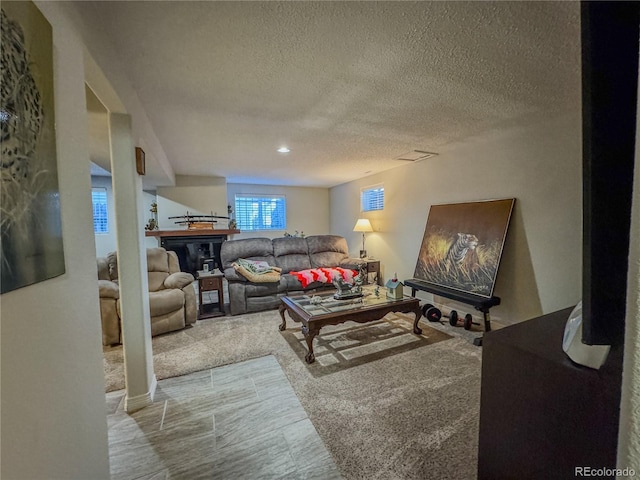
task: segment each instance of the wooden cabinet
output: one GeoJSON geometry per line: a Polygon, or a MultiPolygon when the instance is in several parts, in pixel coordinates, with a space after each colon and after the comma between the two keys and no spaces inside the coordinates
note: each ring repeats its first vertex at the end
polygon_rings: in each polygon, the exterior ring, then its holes
{"type": "Polygon", "coordinates": [[[369,284],[371,282],[376,283],[381,286],[382,284],[380,261],[374,260],[366,260],[367,262],[366,266],[367,270],[366,284],[369,284]]]}
{"type": "Polygon", "coordinates": [[[575,467],[615,468],[621,391],[622,348],[612,349],[604,366],[599,371],[574,364],[562,350],[564,327],[572,308],[567,309],[485,334],[483,346],[478,469],[478,480],[523,479],[560,479],[575,478],[575,467]]]}
{"type": "Polygon", "coordinates": [[[224,308],[223,274],[199,271],[197,273],[199,296],[198,319],[203,319],[225,315],[224,308]],[[213,292],[217,295],[216,301],[212,302],[207,299],[213,292]]]}

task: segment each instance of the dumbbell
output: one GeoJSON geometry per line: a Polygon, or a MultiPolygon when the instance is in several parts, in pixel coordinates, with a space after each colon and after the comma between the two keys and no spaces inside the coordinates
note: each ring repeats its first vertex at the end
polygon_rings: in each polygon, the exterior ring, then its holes
{"type": "Polygon", "coordinates": [[[430,304],[425,304],[422,308],[422,313],[424,317],[431,322],[439,322],[442,317],[442,313],[439,309],[434,306],[430,304]]]}
{"type": "MultiPolygon", "coordinates": [[[[465,330],[470,330],[473,325],[480,325],[479,323],[473,322],[473,318],[471,314],[466,314],[463,321],[463,325],[465,330]]],[[[449,322],[451,326],[458,326],[458,322],[462,319],[460,319],[456,310],[452,310],[449,315],[449,322]]]]}

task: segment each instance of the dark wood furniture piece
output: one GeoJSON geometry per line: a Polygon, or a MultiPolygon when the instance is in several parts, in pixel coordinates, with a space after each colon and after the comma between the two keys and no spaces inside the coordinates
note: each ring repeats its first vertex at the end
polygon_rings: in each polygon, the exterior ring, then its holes
{"type": "Polygon", "coordinates": [[[378,260],[372,260],[366,259],[366,263],[367,275],[365,280],[365,284],[369,284],[369,274],[375,274],[375,283],[380,286],[382,286],[381,270],[380,261],[378,260]]]}
{"type": "Polygon", "coordinates": [[[241,230],[190,229],[192,230],[154,230],[145,232],[145,236],[150,237],[155,237],[159,240],[159,245],[168,250],[175,251],[179,258],[180,264],[184,271],[191,273],[196,276],[198,270],[202,270],[202,266],[205,260],[214,259],[214,268],[218,268],[222,269],[220,257],[220,249],[223,242],[228,239],[228,235],[239,234],[241,230]]]}
{"type": "Polygon", "coordinates": [[[583,219],[583,282],[582,287],[583,341],[588,344],[624,345],[627,280],[634,173],[638,165],[636,151],[640,2],[618,2],[582,1],[581,7],[582,85],[583,219]]]}
{"type": "Polygon", "coordinates": [[[221,273],[198,271],[197,275],[199,295],[199,300],[198,319],[202,319],[216,317],[225,315],[224,306],[223,280],[224,275],[221,273]],[[205,303],[203,297],[204,292],[217,292],[217,302],[213,302],[205,303]]]}
{"type": "Polygon", "coordinates": [[[306,295],[283,297],[279,310],[282,320],[280,331],[286,330],[285,310],[294,321],[302,324],[302,329],[308,348],[308,352],[304,359],[308,363],[313,363],[315,359],[313,348],[313,340],[323,326],[340,324],[349,321],[364,323],[381,319],[390,312],[414,312],[417,322],[421,315],[418,299],[406,296],[398,300],[387,298],[384,291],[380,292],[379,297],[374,294],[374,287],[364,287],[365,296],[358,298],[346,300],[333,300],[334,292],[326,292],[311,296],[306,295]],[[322,303],[313,303],[312,298],[320,299],[322,303]]]}
{"type": "Polygon", "coordinates": [[[485,334],[483,350],[479,441],[478,480],[524,479],[567,479],[576,477],[575,467],[615,468],[621,392],[622,348],[613,348],[605,364],[599,371],[574,364],[562,350],[564,328],[572,307],[560,311],[485,334]]]}

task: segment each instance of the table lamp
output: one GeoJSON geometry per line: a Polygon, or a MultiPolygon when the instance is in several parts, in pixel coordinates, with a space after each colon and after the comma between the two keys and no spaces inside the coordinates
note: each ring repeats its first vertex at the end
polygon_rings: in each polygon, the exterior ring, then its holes
{"type": "Polygon", "coordinates": [[[362,248],[360,251],[360,258],[367,258],[367,253],[365,249],[365,232],[373,232],[372,225],[368,219],[358,219],[356,224],[353,230],[355,232],[362,232],[362,248]]]}

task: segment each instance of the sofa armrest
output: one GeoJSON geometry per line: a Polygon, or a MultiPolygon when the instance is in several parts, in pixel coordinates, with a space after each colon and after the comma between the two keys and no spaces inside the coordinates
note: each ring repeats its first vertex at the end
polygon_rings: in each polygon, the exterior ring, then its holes
{"type": "Polygon", "coordinates": [[[181,289],[192,283],[195,280],[192,274],[185,272],[176,272],[171,274],[165,279],[163,284],[166,289],[181,289]]]}
{"type": "Polygon", "coordinates": [[[353,257],[351,258],[346,258],[340,261],[339,266],[343,268],[347,268],[359,271],[361,267],[366,267],[367,261],[363,259],[353,257]]]}
{"type": "Polygon", "coordinates": [[[247,279],[236,272],[236,271],[233,267],[229,267],[224,270],[224,277],[229,281],[234,281],[247,282],[247,279]]]}
{"type": "Polygon", "coordinates": [[[119,299],[119,288],[118,284],[112,281],[108,280],[98,280],[99,292],[99,298],[106,298],[119,299]]]}

